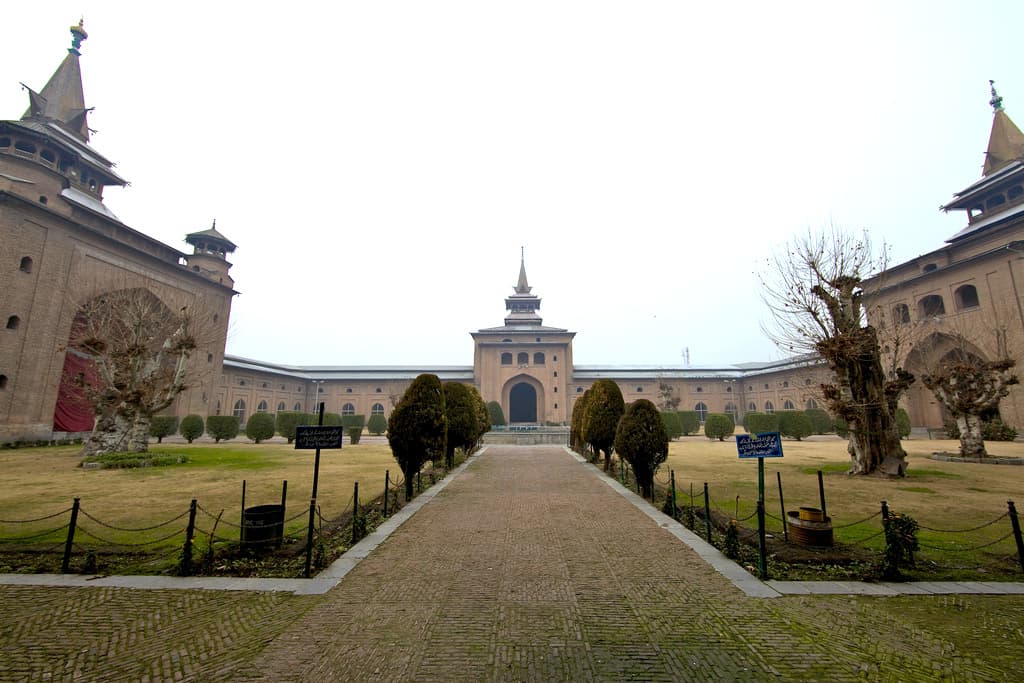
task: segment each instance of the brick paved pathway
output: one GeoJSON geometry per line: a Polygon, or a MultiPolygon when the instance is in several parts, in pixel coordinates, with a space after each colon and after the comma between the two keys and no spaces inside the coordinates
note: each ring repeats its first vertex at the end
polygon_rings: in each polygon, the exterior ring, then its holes
{"type": "Polygon", "coordinates": [[[332,592],[322,596],[204,591],[146,591],[112,588],[0,587],[0,680],[196,680],[200,681],[495,680],[663,680],[696,681],[829,680],[1018,680],[1024,653],[1024,596],[820,597],[748,598],[603,482],[591,466],[579,463],[558,447],[491,447],[445,490],[351,572],[332,592]]]}
{"type": "MultiPolygon", "coordinates": [[[[970,658],[896,611],[876,610],[868,598],[752,600],[742,593],[598,478],[594,470],[555,447],[491,447],[436,499],[413,518],[238,675],[238,680],[295,681],[362,680],[676,680],[922,680],[945,677],[1000,681],[1004,665],[970,658]]],[[[1011,634],[1012,657],[1024,653],[1018,619],[1024,614],[1024,599],[1000,596],[1014,607],[1000,617],[1011,634]]],[[[929,599],[875,598],[892,604],[929,599]]]]}

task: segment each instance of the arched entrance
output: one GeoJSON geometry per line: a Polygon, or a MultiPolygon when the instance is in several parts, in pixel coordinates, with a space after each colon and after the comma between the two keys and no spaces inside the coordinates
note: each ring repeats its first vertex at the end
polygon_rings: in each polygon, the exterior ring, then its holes
{"type": "Polygon", "coordinates": [[[947,412],[931,391],[924,386],[921,377],[931,372],[942,364],[952,361],[976,359],[983,360],[986,356],[980,349],[966,340],[942,333],[936,332],[917,343],[907,357],[903,366],[918,379],[907,391],[904,399],[912,425],[916,427],[941,428],[948,416],[947,412]]]}
{"type": "Polygon", "coordinates": [[[537,391],[532,385],[525,382],[521,382],[512,386],[509,396],[509,405],[510,423],[537,423],[537,391]]]}

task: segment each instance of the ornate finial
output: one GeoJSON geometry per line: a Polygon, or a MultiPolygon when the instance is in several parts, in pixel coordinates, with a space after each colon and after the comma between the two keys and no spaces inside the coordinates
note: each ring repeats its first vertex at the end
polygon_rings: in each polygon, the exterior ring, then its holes
{"type": "Polygon", "coordinates": [[[525,261],[525,255],[524,246],[521,246],[521,261],[525,261]]]}
{"type": "Polygon", "coordinates": [[[216,225],[216,219],[214,218],[212,222],[211,230],[212,229],[214,229],[215,231],[216,225]]]}
{"type": "Polygon", "coordinates": [[[991,91],[992,97],[989,103],[993,108],[995,112],[997,112],[1003,109],[1002,104],[1002,97],[998,95],[994,86],[994,80],[989,80],[991,91]]]}
{"type": "Polygon", "coordinates": [[[80,54],[79,51],[82,42],[88,38],[88,35],[84,29],[84,17],[81,17],[78,26],[71,26],[69,29],[72,34],[72,46],[68,51],[75,54],[80,54]]]}

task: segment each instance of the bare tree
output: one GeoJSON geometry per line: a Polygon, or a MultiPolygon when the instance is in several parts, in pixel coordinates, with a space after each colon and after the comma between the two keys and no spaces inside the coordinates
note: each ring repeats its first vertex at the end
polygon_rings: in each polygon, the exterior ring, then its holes
{"type": "Polygon", "coordinates": [[[187,388],[189,360],[197,344],[197,321],[204,319],[188,308],[172,311],[147,289],[133,288],[112,291],[89,300],[79,310],[73,326],[69,346],[88,356],[95,367],[95,382],[80,376],[76,379],[96,415],[95,427],[83,448],[83,456],[112,452],[145,452],[148,448],[149,426],[153,416],[170,405],[179,394],[187,388]]]}
{"type": "Polygon", "coordinates": [[[765,331],[779,347],[793,354],[816,353],[825,359],[834,375],[833,382],[821,385],[822,397],[832,414],[845,420],[849,429],[850,474],[882,473],[902,477],[906,466],[906,454],[901,445],[895,419],[898,398],[913,381],[913,377],[900,367],[887,374],[883,368],[877,332],[867,321],[863,303],[863,280],[873,272],[884,271],[886,263],[885,255],[876,256],[867,234],[855,236],[833,228],[818,234],[810,233],[795,240],[769,264],[769,273],[762,276],[763,298],[772,313],[774,324],[765,331]]]}
{"type": "Polygon", "coordinates": [[[661,377],[659,377],[658,392],[659,401],[658,402],[658,408],[664,412],[673,412],[677,411],[681,402],[681,397],[675,394],[675,388],[661,377]]]}

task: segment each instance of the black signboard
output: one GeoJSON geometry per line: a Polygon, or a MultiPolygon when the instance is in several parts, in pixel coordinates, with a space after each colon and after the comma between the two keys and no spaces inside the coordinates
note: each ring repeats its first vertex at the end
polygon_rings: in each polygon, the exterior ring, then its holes
{"type": "Polygon", "coordinates": [[[338,449],[342,448],[343,427],[339,426],[296,426],[295,449],[338,449]]]}

